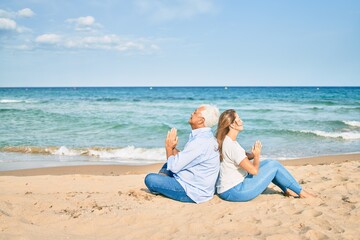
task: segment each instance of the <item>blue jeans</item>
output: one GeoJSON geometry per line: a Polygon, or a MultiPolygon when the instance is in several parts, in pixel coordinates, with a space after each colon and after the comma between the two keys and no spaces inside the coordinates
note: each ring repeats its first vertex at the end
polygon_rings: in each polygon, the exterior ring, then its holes
{"type": "Polygon", "coordinates": [[[167,169],[167,165],[166,162],[159,172],[160,174],[152,173],[148,174],[145,178],[145,184],[150,191],[151,192],[155,194],[160,194],[172,199],[182,202],[189,202],[194,203],[194,201],[186,195],[186,193],[184,189],[180,184],[174,177],[172,172],[168,170],[167,169]],[[162,175],[162,174],[166,174],[167,175],[162,175]]]}
{"type": "Polygon", "coordinates": [[[257,175],[253,175],[249,174],[245,177],[244,181],[224,192],[219,194],[219,197],[224,200],[236,202],[241,202],[248,201],[255,198],[264,191],[271,182],[278,186],[285,193],[289,189],[293,191],[298,194],[300,193],[302,189],[301,187],[289,172],[285,169],[283,165],[277,161],[273,160],[265,160],[260,162],[259,170],[257,175]]]}

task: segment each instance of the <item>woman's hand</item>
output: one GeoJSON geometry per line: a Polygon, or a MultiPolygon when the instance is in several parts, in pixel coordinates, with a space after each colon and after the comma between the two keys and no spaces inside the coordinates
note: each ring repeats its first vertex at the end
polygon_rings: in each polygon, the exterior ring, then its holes
{"type": "MultiPolygon", "coordinates": [[[[249,173],[253,175],[257,175],[259,170],[260,161],[260,157],[262,145],[260,141],[257,140],[252,148],[252,152],[251,155],[253,156],[254,161],[249,161],[248,157],[247,157],[240,162],[240,167],[241,167],[249,173]]],[[[249,156],[251,154],[246,154],[249,156]]]]}
{"type": "Polygon", "coordinates": [[[254,158],[258,158],[260,157],[262,145],[260,141],[258,140],[257,140],[252,148],[252,152],[254,156],[254,158]]]}
{"type": "Polygon", "coordinates": [[[177,129],[176,128],[172,128],[169,132],[168,130],[167,136],[165,141],[165,145],[166,149],[171,149],[171,150],[175,148],[178,142],[177,131],[177,129]]]}

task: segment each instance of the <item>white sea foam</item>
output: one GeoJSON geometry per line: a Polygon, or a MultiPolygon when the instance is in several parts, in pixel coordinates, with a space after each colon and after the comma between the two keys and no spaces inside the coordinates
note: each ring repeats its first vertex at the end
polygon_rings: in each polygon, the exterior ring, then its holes
{"type": "Polygon", "coordinates": [[[54,151],[50,151],[52,154],[57,155],[74,156],[76,156],[81,155],[81,151],[72,149],[68,149],[67,147],[63,146],[60,147],[60,148],[54,151]]]}
{"type": "Polygon", "coordinates": [[[36,101],[27,100],[23,100],[7,99],[2,99],[1,98],[0,103],[33,103],[36,101]]]}
{"type": "Polygon", "coordinates": [[[360,132],[328,132],[316,130],[315,131],[307,130],[302,130],[301,132],[305,133],[309,133],[314,134],[318,136],[329,138],[341,138],[347,140],[353,140],[360,139],[360,132]]]}
{"type": "Polygon", "coordinates": [[[78,156],[83,155],[100,158],[101,159],[111,159],[140,160],[161,161],[165,161],[165,150],[162,148],[138,148],[131,146],[116,149],[104,148],[74,149],[70,149],[64,146],[60,147],[60,148],[48,151],[49,153],[54,155],[73,156],[78,156]]]}
{"type": "Polygon", "coordinates": [[[126,159],[133,159],[150,160],[154,161],[159,160],[165,160],[165,150],[162,148],[137,148],[133,146],[130,146],[118,149],[104,150],[89,150],[88,155],[106,159],[113,159],[117,158],[126,159]]]}
{"type": "Polygon", "coordinates": [[[6,99],[2,99],[1,101],[0,99],[0,103],[17,103],[24,102],[22,100],[18,100],[6,99]]]}
{"type": "Polygon", "coordinates": [[[355,127],[360,127],[360,121],[343,121],[344,123],[350,126],[355,127]]]}

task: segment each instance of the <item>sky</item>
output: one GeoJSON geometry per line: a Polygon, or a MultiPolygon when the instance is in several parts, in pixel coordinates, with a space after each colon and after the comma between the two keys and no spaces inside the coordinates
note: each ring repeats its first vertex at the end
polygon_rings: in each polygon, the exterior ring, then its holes
{"type": "Polygon", "coordinates": [[[360,0],[304,0],[300,1],[288,0],[235,0],[231,1],[215,0],[100,0],[55,1],[42,0],[0,0],[0,87],[110,86],[360,86],[360,0]]]}

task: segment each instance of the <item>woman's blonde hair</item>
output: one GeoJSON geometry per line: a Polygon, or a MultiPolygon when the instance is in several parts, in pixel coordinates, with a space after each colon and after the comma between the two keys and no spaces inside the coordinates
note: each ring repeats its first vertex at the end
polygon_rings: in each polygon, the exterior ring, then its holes
{"type": "Polygon", "coordinates": [[[236,117],[235,114],[237,112],[233,109],[228,109],[221,114],[218,122],[218,126],[216,132],[216,136],[215,134],[218,144],[218,148],[220,156],[220,160],[223,160],[222,148],[223,142],[226,136],[230,129],[230,125],[234,122],[236,117]]]}

